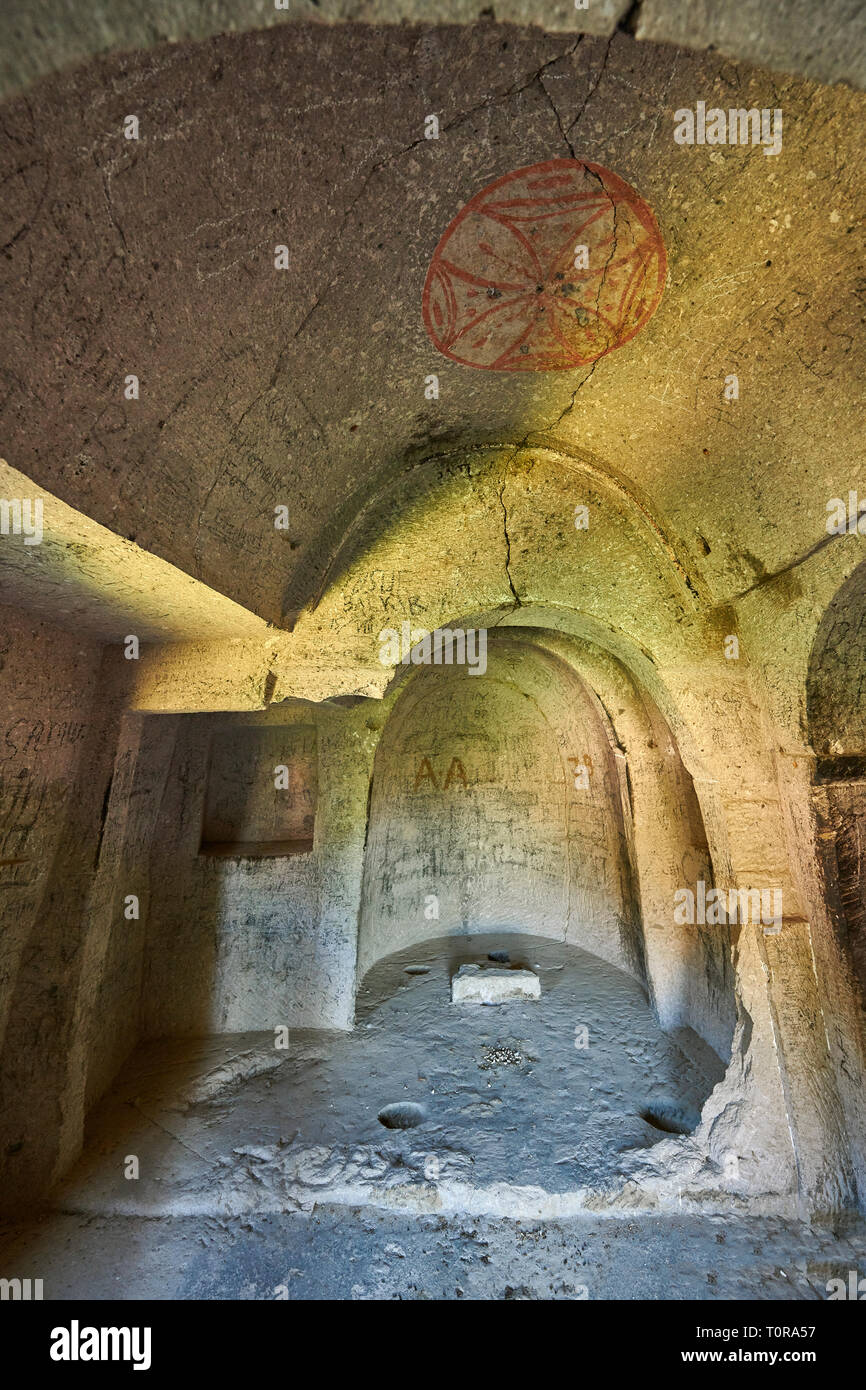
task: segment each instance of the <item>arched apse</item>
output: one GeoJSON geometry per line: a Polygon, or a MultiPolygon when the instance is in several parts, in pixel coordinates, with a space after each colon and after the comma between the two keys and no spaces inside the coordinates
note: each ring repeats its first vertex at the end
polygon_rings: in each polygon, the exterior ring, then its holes
{"type": "Polygon", "coordinates": [[[510,628],[491,632],[486,675],[470,676],[465,668],[415,667],[394,703],[377,750],[372,780],[359,935],[358,978],[381,957],[426,938],[499,930],[550,936],[584,948],[635,975],[646,987],[663,1028],[691,1028],[724,1060],[729,1057],[736,1016],[730,932],[725,928],[674,921],[675,893],[713,884],[711,857],[698,799],[670,728],[655,704],[613,657],[561,634],[510,628]]]}
{"type": "Polygon", "coordinates": [[[668,724],[650,697],[611,655],[558,633],[502,627],[489,635],[487,672],[470,676],[466,667],[413,667],[391,710],[375,756],[360,911],[359,979],[383,956],[426,938],[501,930],[546,935],[579,946],[628,971],[644,983],[663,1028],[692,1030],[727,1060],[737,1018],[729,929],[673,920],[677,892],[713,886],[713,866],[698,797],[668,724]]]}
{"type": "Polygon", "coordinates": [[[396,701],[377,750],[372,783],[359,938],[359,977],[383,956],[426,937],[497,930],[547,936],[578,945],[644,979],[644,967],[636,898],[617,769],[601,717],[579,677],[555,655],[504,633],[491,635],[485,674],[471,675],[467,667],[422,667],[412,675],[396,701]]]}

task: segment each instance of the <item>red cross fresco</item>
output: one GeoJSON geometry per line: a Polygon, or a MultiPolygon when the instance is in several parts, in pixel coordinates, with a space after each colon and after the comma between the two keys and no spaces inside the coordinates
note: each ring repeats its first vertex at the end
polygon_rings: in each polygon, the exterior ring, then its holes
{"type": "Polygon", "coordinates": [[[557,159],[521,168],[494,181],[471,199],[451,222],[434,252],[423,291],[423,315],[428,334],[439,351],[458,363],[487,370],[508,371],[566,370],[586,365],[628,342],[650,318],[660,301],[666,277],[666,255],[660,232],[650,208],[626,182],[601,166],[570,159],[557,159]]]}

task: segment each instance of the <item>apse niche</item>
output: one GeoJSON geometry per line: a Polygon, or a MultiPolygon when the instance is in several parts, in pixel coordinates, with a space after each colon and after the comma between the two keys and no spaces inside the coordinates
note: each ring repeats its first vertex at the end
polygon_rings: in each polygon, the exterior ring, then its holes
{"type": "Polygon", "coordinates": [[[459,667],[423,668],[409,678],[392,709],[376,753],[371,790],[359,931],[358,981],[379,961],[421,942],[448,939],[470,948],[473,939],[500,935],[550,938],[598,957],[639,981],[663,1029],[699,1037],[723,1062],[729,1058],[736,1013],[727,930],[671,925],[668,907],[681,884],[712,883],[712,865],[695,788],[662,717],[646,696],[622,695],[631,705],[628,760],[600,701],[567,660],[527,637],[497,633],[490,643],[486,675],[473,677],[459,667]]]}
{"type": "Polygon", "coordinates": [[[566,939],[631,972],[639,971],[640,953],[615,773],[603,730],[579,680],[556,658],[526,644],[501,640],[491,645],[486,675],[473,677],[463,667],[430,668],[413,677],[395,705],[375,756],[359,939],[359,978],[380,958],[423,938],[496,931],[566,939]]]}

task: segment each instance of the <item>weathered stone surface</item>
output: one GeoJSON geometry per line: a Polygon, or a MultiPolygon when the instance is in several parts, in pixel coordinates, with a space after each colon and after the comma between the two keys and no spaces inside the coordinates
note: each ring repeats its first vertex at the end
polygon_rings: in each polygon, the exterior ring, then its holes
{"type": "Polygon", "coordinates": [[[40,537],[36,544],[23,533],[6,535],[0,553],[0,583],[5,601],[46,620],[59,622],[102,642],[120,642],[132,632],[141,643],[236,640],[253,637],[265,640],[268,625],[245,609],[61,501],[0,459],[0,496],[27,504],[26,520],[37,529],[40,537]]]}
{"type": "Polygon", "coordinates": [[[866,85],[866,28],[861,5],[842,0],[816,4],[809,0],[712,0],[642,0],[637,13],[637,37],[663,41],[696,49],[712,48],[733,59],[761,64],[782,71],[798,72],[821,82],[847,82],[860,87],[866,85]]]}
{"type": "MultiPolygon", "coordinates": [[[[434,0],[426,6],[415,0],[297,0],[254,0],[150,0],[145,9],[134,0],[96,0],[82,7],[65,0],[46,0],[37,11],[27,0],[9,0],[0,17],[0,96],[17,91],[40,76],[89,59],[92,55],[138,49],[285,24],[318,23],[458,25],[493,19],[493,11],[476,0],[434,0]]],[[[496,9],[497,20],[510,24],[537,25],[549,30],[609,36],[629,7],[629,0],[595,0],[581,11],[569,0],[501,0],[496,9]]]]}
{"type": "MultiPolygon", "coordinates": [[[[493,21],[494,9],[469,0],[361,0],[291,0],[278,8],[274,0],[149,0],[146,10],[134,0],[95,0],[83,7],[65,0],[44,0],[37,10],[28,0],[7,0],[0,25],[0,96],[16,92],[41,76],[102,54],[299,22],[449,25],[493,21]]],[[[750,62],[828,82],[843,81],[866,86],[866,44],[859,7],[848,0],[824,0],[818,7],[809,0],[638,0],[593,0],[580,10],[569,0],[498,0],[494,18],[501,24],[538,26],[549,31],[609,37],[623,20],[637,36],[698,49],[715,48],[732,59],[750,62]]]]}

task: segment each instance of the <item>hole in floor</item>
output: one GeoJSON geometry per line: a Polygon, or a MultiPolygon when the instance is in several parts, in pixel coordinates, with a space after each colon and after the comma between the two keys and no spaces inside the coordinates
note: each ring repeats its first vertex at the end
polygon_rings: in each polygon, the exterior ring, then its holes
{"type": "Polygon", "coordinates": [[[409,1129],[420,1125],[426,1117],[426,1111],[421,1105],[411,1102],[399,1102],[387,1105],[378,1113],[378,1120],[385,1127],[391,1129],[409,1129]]]}
{"type": "Polygon", "coordinates": [[[510,963],[510,955],[508,951],[502,950],[495,950],[488,953],[487,959],[492,962],[501,963],[510,963]]]}
{"type": "Polygon", "coordinates": [[[691,1133],[699,1121],[699,1116],[691,1117],[680,1107],[672,1103],[659,1101],[639,1111],[640,1118],[653,1128],[663,1133],[682,1135],[691,1133]]]}

